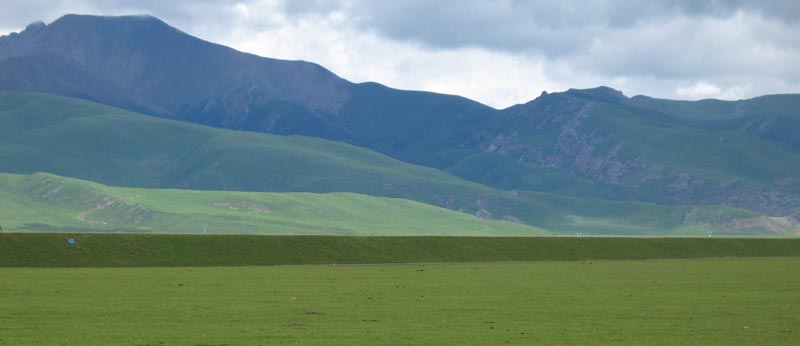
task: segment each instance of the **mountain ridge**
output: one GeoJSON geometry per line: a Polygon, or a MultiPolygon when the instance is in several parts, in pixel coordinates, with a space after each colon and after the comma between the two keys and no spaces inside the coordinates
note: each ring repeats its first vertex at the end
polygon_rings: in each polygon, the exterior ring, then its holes
{"type": "MultiPolygon", "coordinates": [[[[149,19],[161,37],[155,43],[143,39],[151,29],[140,20],[122,17],[66,16],[43,28],[31,27],[35,34],[13,36],[19,45],[23,36],[34,36],[53,45],[39,45],[35,53],[0,60],[0,90],[31,90],[72,96],[166,118],[243,131],[302,135],[344,142],[364,147],[406,162],[432,167],[491,187],[508,190],[524,190],[623,201],[633,200],[667,205],[718,204],[747,209],[774,216],[800,216],[800,153],[800,119],[797,115],[800,95],[760,98],[741,101],[703,101],[688,104],[636,96],[631,98],[607,86],[544,94],[527,103],[499,110],[459,96],[393,89],[376,83],[351,83],[316,64],[258,57],[205,41],[173,29],[161,20],[149,19]],[[740,111],[743,117],[729,116],[740,111]]],[[[0,57],[11,49],[7,45],[0,47],[0,57]]]]}
{"type": "MultiPolygon", "coordinates": [[[[722,234],[763,234],[755,225],[779,225],[780,221],[754,212],[717,206],[667,206],[631,201],[612,201],[517,190],[503,191],[460,178],[433,168],[412,165],[360,147],[319,138],[240,132],[147,116],[83,100],[45,94],[0,92],[0,172],[22,174],[45,172],[112,186],[138,188],[274,192],[349,192],[374,196],[409,199],[489,219],[512,221],[540,227],[558,233],[619,234],[703,235],[709,230],[722,234]]],[[[793,233],[796,225],[789,221],[786,227],[769,231],[778,234],[793,233]]]]}
{"type": "MultiPolygon", "coordinates": [[[[235,114],[247,113],[265,105],[266,101],[259,101],[253,91],[260,92],[268,97],[288,100],[310,108],[319,114],[334,113],[348,95],[340,90],[345,81],[318,65],[306,62],[263,58],[199,39],[183,32],[154,17],[129,16],[113,17],[78,15],[65,15],[32,35],[28,35],[28,41],[5,47],[5,54],[0,49],[0,56],[17,57],[30,53],[34,60],[41,59],[36,53],[41,52],[62,61],[68,61],[112,88],[125,102],[137,104],[139,109],[133,109],[129,104],[101,95],[91,98],[90,86],[72,83],[74,90],[58,90],[61,95],[80,97],[153,115],[174,118],[176,113],[191,114],[193,122],[227,124],[236,120],[235,114]],[[225,114],[219,114],[220,104],[236,102],[227,99],[235,96],[239,105],[225,114]],[[223,119],[203,119],[208,113],[214,113],[223,119]],[[192,105],[177,101],[200,99],[192,105]],[[254,97],[248,104],[241,104],[247,97],[254,97]],[[264,78],[283,83],[265,83],[264,78]],[[251,70],[257,73],[244,73],[251,70]]],[[[66,82],[54,85],[45,84],[48,79],[34,76],[15,74],[13,70],[6,70],[9,77],[0,82],[0,86],[6,90],[35,91],[39,88],[54,88],[66,82]]],[[[32,68],[39,76],[52,72],[34,64],[32,68]]]]}

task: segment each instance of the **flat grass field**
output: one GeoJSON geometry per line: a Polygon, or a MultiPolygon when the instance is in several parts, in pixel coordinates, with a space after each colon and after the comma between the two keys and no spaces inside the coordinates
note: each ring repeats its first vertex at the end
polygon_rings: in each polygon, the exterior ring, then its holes
{"type": "Polygon", "coordinates": [[[367,265],[319,265],[252,267],[95,268],[0,268],[0,345],[800,345],[800,258],[730,258],[661,260],[367,265]]]}

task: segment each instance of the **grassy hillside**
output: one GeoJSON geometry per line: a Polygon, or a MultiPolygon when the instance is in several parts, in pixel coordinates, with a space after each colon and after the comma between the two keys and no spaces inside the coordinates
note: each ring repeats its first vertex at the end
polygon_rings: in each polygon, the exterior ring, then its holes
{"type": "Polygon", "coordinates": [[[402,263],[439,262],[549,261],[645,259],[672,258],[800,256],[800,239],[715,238],[647,238],[505,237],[349,237],[327,236],[200,235],[139,234],[41,233],[10,233],[0,238],[0,267],[99,267],[230,266],[261,265],[402,263]],[[72,247],[66,243],[69,238],[77,239],[72,247]]]}
{"type": "Polygon", "coordinates": [[[768,95],[746,100],[728,101],[710,99],[698,101],[684,101],[661,99],[639,96],[632,99],[638,104],[648,108],[656,110],[666,115],[684,120],[688,124],[708,130],[747,133],[765,139],[786,144],[796,148],[800,148],[800,136],[796,136],[800,128],[800,95],[792,94],[784,95],[768,95]]]}
{"type": "MultiPolygon", "coordinates": [[[[473,141],[480,150],[454,150],[437,155],[438,166],[460,176],[496,187],[546,191],[575,196],[645,201],[666,204],[722,204],[784,216],[800,212],[800,181],[796,173],[800,164],[800,151],[787,145],[753,135],[736,129],[750,123],[739,118],[714,126],[699,126],[680,117],[668,115],[642,98],[630,99],[607,87],[545,95],[527,104],[512,107],[478,131],[473,141]],[[781,196],[772,201],[770,195],[781,196]]],[[[784,106],[784,116],[797,118],[795,108],[784,106]]],[[[765,115],[764,111],[753,109],[752,115],[765,115]]],[[[773,130],[781,128],[776,123],[773,130]]]]}
{"type": "Polygon", "coordinates": [[[79,180],[39,173],[32,175],[18,175],[0,174],[0,221],[7,230],[28,231],[66,231],[203,233],[205,224],[209,233],[297,234],[360,235],[541,235],[549,233],[535,227],[502,221],[490,221],[466,214],[407,200],[376,197],[347,193],[316,194],[310,193],[267,193],[115,188],[79,180]]]}
{"type": "Polygon", "coordinates": [[[364,149],[336,142],[304,137],[290,137],[221,130],[209,127],[159,119],[79,100],[40,94],[0,93],[0,170],[10,173],[29,173],[43,171],[121,186],[161,187],[224,190],[328,192],[347,191],[379,195],[414,195],[431,200],[443,190],[479,188],[479,185],[457,179],[445,173],[400,162],[364,149]]]}
{"type": "Polygon", "coordinates": [[[231,131],[150,117],[78,100],[40,94],[0,93],[0,171],[14,173],[46,172],[118,186],[157,188],[286,192],[347,192],[409,199],[472,213],[482,210],[493,213],[505,211],[496,218],[509,215],[529,223],[541,223],[543,211],[529,208],[526,202],[496,190],[457,178],[447,173],[398,161],[368,150],[341,143],[305,137],[290,137],[231,131]],[[481,202],[490,198],[494,201],[481,202]]]}
{"type": "Polygon", "coordinates": [[[47,172],[115,186],[150,188],[287,192],[346,192],[414,200],[487,218],[512,220],[563,233],[581,232],[599,234],[686,234],[703,235],[710,230],[735,234],[788,234],[795,231],[797,223],[791,220],[782,228],[782,221],[766,219],[756,213],[717,207],[669,207],[643,203],[587,199],[521,191],[499,191],[434,169],[412,165],[351,145],[306,137],[269,135],[225,130],[145,116],[84,101],[42,94],[0,93],[0,172],[21,173],[47,172]],[[708,210],[716,210],[714,218],[699,218],[708,210]]]}

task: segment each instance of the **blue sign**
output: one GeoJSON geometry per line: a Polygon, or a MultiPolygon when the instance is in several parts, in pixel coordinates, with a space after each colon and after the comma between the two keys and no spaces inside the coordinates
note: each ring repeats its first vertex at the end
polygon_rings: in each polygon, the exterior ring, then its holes
{"type": "Polygon", "coordinates": [[[69,238],[67,242],[70,245],[75,245],[76,241],[74,238],[69,238]]]}

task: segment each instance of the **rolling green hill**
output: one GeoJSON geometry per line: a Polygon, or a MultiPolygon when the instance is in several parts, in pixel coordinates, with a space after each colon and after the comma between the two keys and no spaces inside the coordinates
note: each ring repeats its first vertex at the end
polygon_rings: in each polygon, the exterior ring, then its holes
{"type": "Polygon", "coordinates": [[[500,207],[491,204],[482,206],[477,205],[482,198],[508,199],[505,193],[429,168],[407,164],[359,147],[320,139],[296,136],[282,136],[232,131],[151,117],[79,100],[42,94],[0,93],[0,172],[29,174],[36,172],[47,172],[117,186],[154,188],[286,192],[349,192],[379,196],[405,198],[473,213],[483,209],[493,212],[500,207]]]}
{"type": "Polygon", "coordinates": [[[794,232],[796,222],[765,217],[753,212],[710,206],[698,207],[684,206],[674,207],[643,203],[575,198],[527,191],[502,191],[464,180],[434,169],[407,164],[359,147],[314,138],[260,134],[225,130],[145,116],[80,100],[42,94],[0,92],[0,172],[27,174],[45,172],[121,187],[280,192],[345,192],[409,199],[489,218],[522,222],[559,233],[630,234],[704,234],[710,230],[734,234],[789,234],[794,232]]]}
{"type": "Polygon", "coordinates": [[[708,230],[736,234],[791,234],[797,226],[793,220],[768,218],[752,212],[711,206],[697,207],[686,206],[674,207],[643,203],[586,199],[523,191],[501,191],[464,180],[434,169],[407,164],[364,149],[341,143],[312,138],[238,132],[149,117],[84,101],[43,94],[17,93],[0,93],[0,172],[28,174],[36,172],[46,172],[122,187],[283,192],[346,192],[414,200],[489,218],[522,222],[560,233],[582,232],[600,234],[705,234],[708,230]]]}
{"type": "Polygon", "coordinates": [[[64,231],[194,233],[206,232],[219,233],[343,235],[440,235],[463,236],[487,235],[520,236],[544,235],[550,233],[538,228],[510,222],[486,220],[473,216],[408,200],[376,197],[347,193],[316,194],[310,193],[278,193],[232,192],[119,188],[41,173],[30,175],[0,174],[0,219],[7,231],[64,231]]]}

